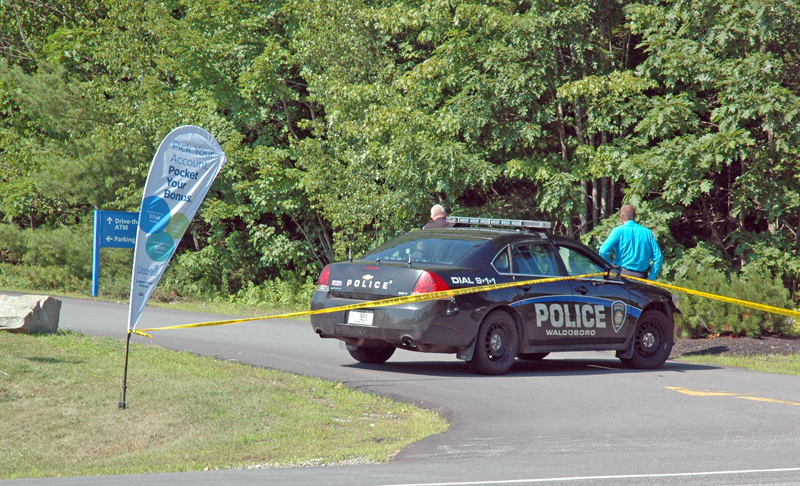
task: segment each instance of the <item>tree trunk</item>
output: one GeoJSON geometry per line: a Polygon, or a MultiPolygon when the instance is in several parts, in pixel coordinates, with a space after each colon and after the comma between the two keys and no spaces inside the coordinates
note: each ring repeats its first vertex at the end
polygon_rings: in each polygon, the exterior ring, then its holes
{"type": "Polygon", "coordinates": [[[196,228],[195,230],[194,226],[190,226],[190,231],[195,250],[196,251],[200,251],[199,239],[197,233],[196,228]]]}
{"type": "Polygon", "coordinates": [[[592,186],[592,204],[593,208],[592,215],[593,215],[591,224],[593,228],[597,224],[600,219],[600,194],[599,196],[601,180],[600,178],[594,178],[592,186]]]}
{"type": "MultiPolygon", "coordinates": [[[[590,228],[591,223],[590,200],[588,194],[588,180],[581,180],[582,202],[583,210],[581,216],[581,235],[587,234],[590,228]]],[[[583,123],[583,115],[580,104],[577,97],[573,100],[573,108],[575,115],[575,129],[576,135],[579,145],[587,144],[584,136],[583,123]]]]}
{"type": "MultiPolygon", "coordinates": [[[[600,177],[601,191],[600,205],[601,213],[601,217],[604,219],[609,216],[608,200],[609,190],[608,192],[609,177],[600,177]]],[[[608,144],[609,140],[608,134],[605,132],[601,132],[601,145],[605,146],[608,144]]]]}
{"type": "Polygon", "coordinates": [[[603,219],[607,218],[609,216],[608,199],[609,192],[608,189],[609,177],[601,177],[601,215],[603,219]]]}
{"type": "Polygon", "coordinates": [[[796,249],[800,248],[800,225],[797,226],[795,234],[795,239],[794,248],[796,249]]]}
{"type": "Polygon", "coordinates": [[[615,183],[613,178],[609,178],[609,196],[608,201],[607,214],[610,216],[615,214],[615,183]]]}
{"type": "Polygon", "coordinates": [[[566,142],[566,137],[565,120],[563,112],[563,107],[561,103],[557,102],[556,108],[557,106],[558,122],[559,120],[558,127],[559,139],[561,151],[561,157],[562,161],[568,161],[568,150],[566,142]]]}
{"type": "Polygon", "coordinates": [[[581,194],[582,210],[580,214],[580,224],[581,222],[580,231],[581,235],[584,235],[588,233],[589,206],[588,189],[588,181],[584,179],[581,182],[581,194]]]}
{"type": "Polygon", "coordinates": [[[725,259],[730,259],[729,255],[726,249],[723,239],[717,230],[714,223],[714,217],[705,199],[701,198],[700,200],[702,205],[703,215],[705,216],[706,222],[712,234],[712,238],[717,246],[721,251],[725,259]]]}

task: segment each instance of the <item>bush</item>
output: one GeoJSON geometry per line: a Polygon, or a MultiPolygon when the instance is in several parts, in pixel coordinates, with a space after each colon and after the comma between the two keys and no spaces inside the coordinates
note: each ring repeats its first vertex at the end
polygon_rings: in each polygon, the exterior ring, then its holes
{"type": "Polygon", "coordinates": [[[86,225],[64,226],[53,229],[22,230],[11,224],[0,224],[0,251],[3,255],[0,273],[0,284],[6,287],[35,291],[40,290],[67,292],[85,292],[90,289],[92,229],[86,225]]]}
{"type": "MultiPolygon", "coordinates": [[[[125,300],[129,298],[131,283],[131,277],[133,258],[133,250],[120,248],[100,248],[100,261],[99,292],[103,295],[116,299],[125,300]]],[[[91,279],[86,281],[90,283],[91,279]]]]}
{"type": "MultiPolygon", "coordinates": [[[[198,252],[184,252],[173,259],[151,297],[152,301],[171,302],[185,298],[207,301],[216,301],[260,307],[287,309],[307,309],[316,284],[309,278],[285,271],[279,276],[267,278],[252,265],[231,260],[231,254],[217,252],[215,247],[207,247],[198,252]]],[[[21,229],[11,224],[0,224],[0,287],[28,291],[44,290],[58,292],[87,294],[91,293],[93,230],[88,219],[78,225],[53,228],[21,229]]],[[[100,276],[99,287],[101,295],[123,300],[129,298],[133,253],[131,249],[101,248],[100,276]]],[[[233,237],[228,243],[237,242],[233,237]]]]}
{"type": "Polygon", "coordinates": [[[701,268],[715,269],[719,271],[728,268],[725,261],[718,248],[711,244],[704,242],[700,242],[695,246],[688,249],[679,249],[675,252],[675,258],[671,260],[665,260],[662,270],[662,275],[674,275],[674,278],[687,278],[687,275],[693,275],[701,268]]]}
{"type": "MultiPolygon", "coordinates": [[[[766,334],[785,333],[792,330],[793,320],[783,315],[768,313],[739,305],[681,293],[681,311],[684,315],[685,325],[692,337],[726,334],[741,336],[757,337],[766,334]]],[[[795,307],[781,279],[763,270],[754,269],[729,276],[722,272],[709,267],[702,266],[695,272],[688,272],[676,278],[675,285],[687,288],[785,309],[794,309],[795,307]]]]}
{"type": "Polygon", "coordinates": [[[303,280],[291,274],[287,274],[283,278],[278,278],[264,282],[257,286],[250,282],[236,294],[230,297],[230,302],[243,305],[276,307],[283,309],[303,309],[308,307],[316,287],[315,281],[309,280],[303,280]]]}
{"type": "MultiPolygon", "coordinates": [[[[83,293],[91,293],[93,228],[85,221],[77,225],[53,228],[21,229],[11,224],[0,224],[0,283],[3,287],[31,291],[41,290],[83,293]]],[[[127,299],[129,295],[133,252],[129,249],[103,248],[100,253],[100,292],[114,298],[127,299]]]]}
{"type": "Polygon", "coordinates": [[[87,292],[91,290],[87,281],[77,278],[66,268],[52,266],[36,267],[21,265],[6,264],[0,264],[0,286],[6,288],[29,291],[54,291],[67,293],[74,292],[87,292]]]}
{"type": "Polygon", "coordinates": [[[15,263],[21,262],[25,253],[26,247],[23,241],[22,231],[16,225],[5,223],[0,223],[0,263],[8,262],[15,263]]]}
{"type": "Polygon", "coordinates": [[[204,249],[198,252],[187,252],[176,257],[169,265],[151,297],[154,302],[172,302],[189,299],[240,305],[258,308],[263,307],[284,310],[290,309],[295,310],[307,309],[316,287],[316,280],[286,271],[279,276],[260,281],[260,275],[251,275],[246,280],[243,272],[233,277],[237,282],[236,286],[231,285],[230,279],[234,274],[225,270],[219,263],[208,258],[209,252],[204,249]]]}
{"type": "Polygon", "coordinates": [[[26,265],[38,267],[61,267],[68,271],[73,276],[79,279],[91,279],[92,262],[93,229],[91,224],[82,223],[78,225],[68,226],[62,226],[52,229],[47,228],[29,229],[22,231],[25,247],[23,261],[26,265]]]}

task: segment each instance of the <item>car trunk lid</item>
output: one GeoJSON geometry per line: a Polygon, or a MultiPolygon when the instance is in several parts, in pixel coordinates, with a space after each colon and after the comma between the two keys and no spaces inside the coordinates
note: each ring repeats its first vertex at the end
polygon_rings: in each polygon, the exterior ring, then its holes
{"type": "Polygon", "coordinates": [[[329,293],[331,297],[364,300],[376,300],[411,294],[417,282],[425,271],[421,268],[384,264],[384,265],[357,263],[331,263],[330,270],[330,286],[329,293]]]}

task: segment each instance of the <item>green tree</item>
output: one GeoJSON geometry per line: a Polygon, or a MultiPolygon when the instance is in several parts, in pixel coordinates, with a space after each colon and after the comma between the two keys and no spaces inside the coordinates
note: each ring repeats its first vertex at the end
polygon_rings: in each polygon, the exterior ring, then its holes
{"type": "Polygon", "coordinates": [[[698,265],[782,275],[795,286],[800,282],[800,182],[798,178],[798,1],[705,0],[699,2],[531,1],[268,0],[256,2],[92,0],[2,0],[0,14],[0,219],[17,226],[2,235],[41,231],[43,241],[58,241],[59,228],[85,224],[93,209],[137,210],[152,155],[165,135],[178,125],[197,124],[213,132],[230,159],[187,233],[165,283],[175,291],[260,296],[270,281],[297,287],[331,261],[364,252],[389,237],[424,224],[431,204],[442,203],[453,213],[507,216],[552,220],[556,232],[600,241],[617,222],[611,216],[624,200],[639,206],[643,222],[653,228],[667,253],[666,275],[688,276],[698,265]]]}
{"type": "MultiPolygon", "coordinates": [[[[620,167],[629,185],[629,196],[634,202],[657,196],[666,209],[679,215],[671,224],[677,241],[690,248],[702,240],[711,242],[727,263],[736,267],[766,259],[773,260],[772,271],[784,272],[786,262],[797,269],[800,189],[798,182],[798,115],[800,111],[798,50],[800,39],[800,3],[795,1],[775,2],[732,2],[715,0],[691,3],[677,2],[661,5],[633,5],[628,9],[631,30],[640,37],[647,56],[636,70],[636,76],[655,85],[645,100],[645,112],[635,126],[635,132],[620,144],[620,167]],[[785,257],[774,260],[767,248],[778,248],[785,257]]],[[[641,110],[641,99],[627,105],[641,110]]]]}
{"type": "Polygon", "coordinates": [[[304,101],[304,86],[286,48],[291,20],[281,12],[282,2],[247,5],[176,1],[157,3],[108,0],[51,6],[47,23],[37,16],[18,16],[13,8],[3,10],[3,25],[19,24],[20,36],[13,41],[32,48],[23,62],[0,69],[0,88],[4,109],[0,125],[7,135],[1,148],[0,213],[6,220],[20,221],[25,214],[31,227],[64,223],[95,208],[136,210],[141,198],[141,188],[157,144],[172,128],[185,124],[196,124],[208,129],[222,142],[230,160],[187,235],[180,251],[195,250],[192,261],[209,288],[233,293],[246,284],[291,272],[308,273],[331,257],[314,254],[325,228],[296,183],[284,183],[293,170],[289,140],[305,136],[299,122],[317,108],[304,101]],[[95,15],[75,14],[90,9],[95,15]],[[275,173],[282,182],[273,185],[275,173]]]}

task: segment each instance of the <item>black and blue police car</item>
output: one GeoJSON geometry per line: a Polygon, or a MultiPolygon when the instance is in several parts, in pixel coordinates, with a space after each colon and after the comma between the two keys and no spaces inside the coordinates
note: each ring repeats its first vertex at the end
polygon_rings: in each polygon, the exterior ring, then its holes
{"type": "Polygon", "coordinates": [[[433,353],[454,353],[479,374],[503,374],[510,369],[516,359],[539,360],[556,351],[613,350],[624,365],[639,369],[655,369],[663,365],[681,334],[681,319],[677,297],[667,291],[623,277],[596,253],[576,240],[547,233],[549,222],[484,218],[447,217],[456,227],[419,230],[394,238],[357,260],[329,264],[322,270],[311,305],[312,310],[451,289],[600,273],[596,276],[488,290],[449,298],[311,315],[312,328],[320,337],[338,339],[356,361],[375,364],[385,363],[397,349],[433,353]]]}

